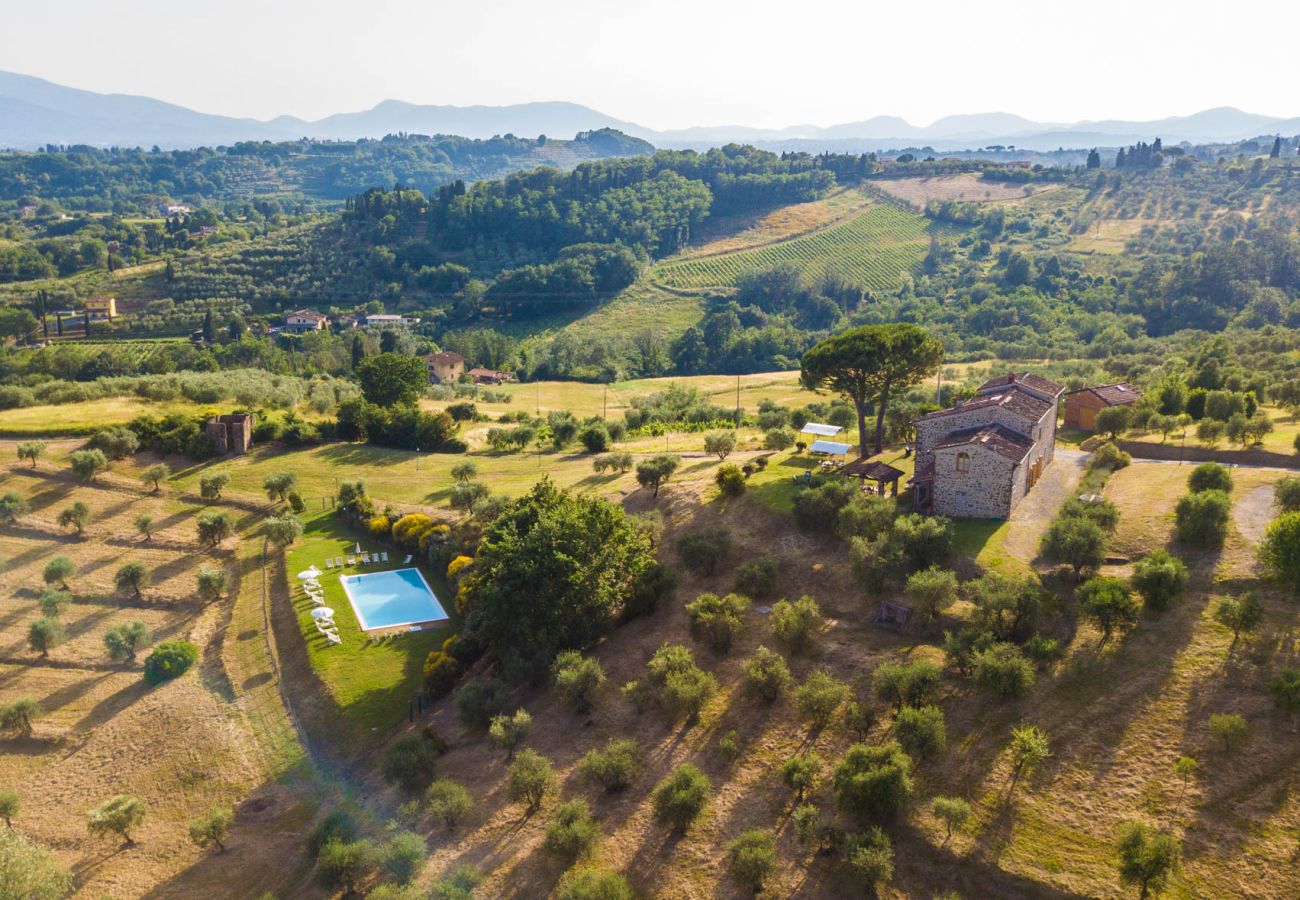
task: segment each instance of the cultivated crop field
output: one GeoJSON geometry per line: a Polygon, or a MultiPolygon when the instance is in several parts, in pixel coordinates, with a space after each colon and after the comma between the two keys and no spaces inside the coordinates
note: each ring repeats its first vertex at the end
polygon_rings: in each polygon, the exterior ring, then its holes
{"type": "Polygon", "coordinates": [[[932,228],[922,216],[884,204],[874,204],[847,221],[802,237],[757,248],[703,258],[666,262],[655,269],[652,276],[658,282],[673,287],[688,288],[733,286],[741,274],[749,270],[769,268],[779,263],[794,263],[814,274],[829,265],[873,291],[896,290],[904,276],[913,272],[926,256],[932,228]]]}

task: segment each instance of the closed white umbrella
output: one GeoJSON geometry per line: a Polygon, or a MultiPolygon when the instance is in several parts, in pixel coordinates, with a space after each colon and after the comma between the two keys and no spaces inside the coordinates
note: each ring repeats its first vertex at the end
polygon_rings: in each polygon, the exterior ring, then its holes
{"type": "Polygon", "coordinates": [[[355,550],[354,552],[359,555],[362,551],[359,543],[358,541],[355,545],[355,550]]]}
{"type": "Polygon", "coordinates": [[[311,611],[312,617],[319,620],[332,619],[334,615],[334,610],[327,607],[319,607],[311,611]]]}

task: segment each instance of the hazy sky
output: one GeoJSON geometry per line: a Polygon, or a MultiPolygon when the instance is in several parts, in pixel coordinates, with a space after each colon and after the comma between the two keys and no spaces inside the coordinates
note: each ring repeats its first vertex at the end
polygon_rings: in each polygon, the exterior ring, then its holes
{"type": "Polygon", "coordinates": [[[122,4],[93,0],[3,0],[0,16],[0,68],[97,91],[144,94],[209,112],[267,118],[284,112],[308,118],[369,107],[386,98],[459,105],[557,99],[579,102],[648,127],[672,128],[698,124],[825,125],[891,113],[920,125],[950,113],[1007,111],[1050,122],[1094,118],[1152,118],[1226,105],[1274,115],[1300,116],[1294,45],[1300,11],[1290,0],[1238,0],[1228,3],[1085,0],[933,0],[921,3],[869,0],[747,0],[462,0],[134,0],[122,4]]]}

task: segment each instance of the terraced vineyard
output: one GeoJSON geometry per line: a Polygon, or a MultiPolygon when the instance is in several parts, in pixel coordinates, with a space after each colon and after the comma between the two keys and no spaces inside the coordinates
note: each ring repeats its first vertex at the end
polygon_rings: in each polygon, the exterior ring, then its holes
{"type": "Polygon", "coordinates": [[[885,291],[896,288],[903,276],[912,272],[920,265],[928,250],[932,225],[922,215],[877,202],[849,220],[808,235],[742,251],[662,263],[653,273],[654,280],[666,286],[682,288],[724,287],[734,285],[738,276],[745,271],[766,268],[782,262],[793,262],[815,272],[830,263],[871,290],[885,291]]]}

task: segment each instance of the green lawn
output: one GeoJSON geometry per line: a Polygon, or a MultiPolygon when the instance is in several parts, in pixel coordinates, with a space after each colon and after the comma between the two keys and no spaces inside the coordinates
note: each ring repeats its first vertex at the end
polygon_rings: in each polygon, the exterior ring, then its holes
{"type": "MultiPolygon", "coordinates": [[[[341,743],[357,748],[384,737],[405,720],[408,701],[420,691],[423,660],[453,631],[453,626],[416,633],[370,639],[362,632],[337,576],[399,568],[406,553],[349,529],[337,515],[326,512],[306,518],[303,538],[287,550],[286,569],[293,606],[296,610],[311,665],[331,695],[348,727],[341,743]],[[331,645],[316,631],[310,612],[314,608],[295,575],[313,564],[326,572],[320,579],[327,605],[334,610],[342,645],[331,645]],[[324,559],[349,554],[359,540],[363,549],[387,550],[391,559],[388,564],[326,570],[324,559]]],[[[454,606],[444,580],[425,566],[419,566],[447,611],[454,615],[454,606]]]]}
{"type": "Polygon", "coordinates": [[[0,411],[0,435],[15,437],[28,435],[53,437],[88,435],[103,427],[123,424],[142,414],[165,415],[175,412],[191,415],[203,412],[208,406],[182,401],[158,403],[135,397],[121,397],[65,404],[34,406],[0,411]]]}

